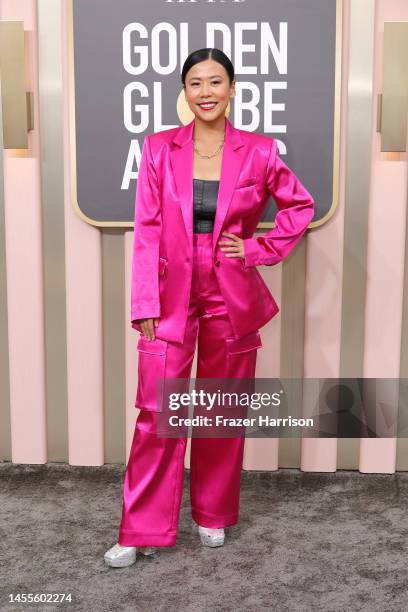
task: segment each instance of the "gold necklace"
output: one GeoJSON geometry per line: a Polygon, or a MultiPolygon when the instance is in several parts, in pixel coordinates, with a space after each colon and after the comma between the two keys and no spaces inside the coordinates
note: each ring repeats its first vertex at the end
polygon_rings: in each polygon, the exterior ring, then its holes
{"type": "Polygon", "coordinates": [[[209,159],[216,156],[220,151],[224,145],[224,140],[220,145],[215,153],[211,155],[206,155],[200,154],[195,144],[195,140],[193,140],[193,144],[195,152],[196,152],[201,159],[209,159]]]}

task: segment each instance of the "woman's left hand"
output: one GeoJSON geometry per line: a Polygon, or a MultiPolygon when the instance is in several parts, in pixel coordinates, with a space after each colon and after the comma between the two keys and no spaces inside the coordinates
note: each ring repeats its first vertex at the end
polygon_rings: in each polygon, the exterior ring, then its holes
{"type": "Polygon", "coordinates": [[[244,241],[239,237],[233,234],[226,232],[222,232],[222,234],[231,238],[232,239],[228,241],[218,242],[218,245],[226,245],[224,246],[220,246],[220,250],[224,251],[226,257],[241,257],[243,260],[245,256],[244,251],[244,241]]]}

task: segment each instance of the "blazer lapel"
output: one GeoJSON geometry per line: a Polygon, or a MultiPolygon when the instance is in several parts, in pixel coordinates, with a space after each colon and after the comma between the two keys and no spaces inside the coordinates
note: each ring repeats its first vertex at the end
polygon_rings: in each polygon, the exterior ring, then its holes
{"type": "MultiPolygon", "coordinates": [[[[192,221],[193,215],[193,187],[192,183],[193,161],[193,144],[192,139],[194,124],[194,120],[189,123],[180,127],[177,131],[173,141],[176,146],[170,151],[170,158],[183,217],[188,238],[192,237],[193,229],[193,225],[192,221]]],[[[190,241],[192,247],[192,238],[190,241]]]]}
{"type": "MultiPolygon", "coordinates": [[[[192,246],[193,220],[193,141],[194,119],[190,123],[179,128],[173,140],[176,145],[170,152],[170,158],[180,202],[183,217],[187,234],[192,246]]],[[[246,146],[239,132],[226,117],[225,134],[220,181],[217,203],[213,235],[213,250],[215,249],[233,193],[234,188],[238,179],[246,150],[246,146]]]]}

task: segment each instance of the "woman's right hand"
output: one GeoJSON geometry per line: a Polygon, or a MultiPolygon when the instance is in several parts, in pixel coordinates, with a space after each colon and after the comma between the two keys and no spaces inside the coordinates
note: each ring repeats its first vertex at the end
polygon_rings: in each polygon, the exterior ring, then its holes
{"type": "Polygon", "coordinates": [[[154,332],[154,328],[158,326],[159,322],[159,318],[146,318],[140,320],[140,326],[143,334],[146,338],[150,340],[154,340],[155,338],[154,332]]]}

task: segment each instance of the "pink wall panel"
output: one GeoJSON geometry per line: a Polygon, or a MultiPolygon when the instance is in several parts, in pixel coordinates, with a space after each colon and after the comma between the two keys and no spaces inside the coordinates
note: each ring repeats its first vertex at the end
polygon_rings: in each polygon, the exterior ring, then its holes
{"type": "Polygon", "coordinates": [[[101,233],[99,228],[90,225],[79,218],[72,205],[73,194],[70,179],[71,168],[69,120],[69,97],[72,90],[67,60],[66,11],[63,10],[62,44],[63,48],[62,58],[64,106],[64,124],[65,236],[67,324],[68,412],[69,440],[69,463],[73,465],[100,465],[104,463],[103,369],[102,291],[101,233]]]}
{"type": "MultiPolygon", "coordinates": [[[[39,110],[36,0],[0,0],[0,18],[4,20],[24,20],[26,34],[27,68],[27,89],[34,92],[35,129],[29,134],[29,150],[4,152],[7,281],[7,299],[9,330],[12,461],[18,463],[43,463],[47,461],[47,430],[45,396],[45,369],[41,197],[41,164],[39,134],[39,110]]],[[[101,230],[86,223],[78,217],[72,206],[70,135],[68,118],[72,92],[67,54],[66,19],[66,3],[62,1],[62,64],[64,119],[65,241],[66,275],[69,461],[73,465],[101,465],[104,461],[103,359],[101,230]]],[[[398,377],[400,349],[408,173],[407,154],[393,160],[379,153],[379,136],[375,132],[375,112],[372,118],[373,138],[367,264],[367,291],[365,333],[364,376],[398,377]]],[[[347,97],[348,25],[348,2],[344,2],[343,19],[343,76],[341,101],[340,198],[335,215],[324,225],[307,233],[307,252],[304,377],[338,377],[341,346],[342,265],[345,186],[347,97]]],[[[126,296],[125,306],[126,394],[126,459],[130,448],[137,412],[134,407],[137,379],[137,334],[129,325],[130,291],[130,268],[133,231],[126,229],[124,243],[126,296]]],[[[383,22],[408,20],[408,2],[404,0],[377,0],[374,89],[375,95],[381,91],[383,22]]],[[[391,473],[395,470],[396,440],[360,440],[360,471],[391,473]]],[[[262,329],[263,349],[259,351],[257,377],[280,376],[281,324],[278,316],[262,329]]],[[[336,471],[337,440],[315,440],[304,438],[301,447],[301,469],[305,471],[336,471]]],[[[247,438],[245,448],[244,469],[277,470],[279,439],[259,440],[247,438]]],[[[281,298],[282,269],[280,264],[261,273],[280,304],[281,298]]]]}
{"type": "MultiPolygon", "coordinates": [[[[376,132],[376,111],[372,121],[373,138],[368,251],[367,263],[368,275],[366,310],[364,377],[398,378],[400,374],[400,353],[403,287],[407,194],[407,153],[392,157],[380,152],[380,135],[376,132]]],[[[376,110],[377,94],[382,92],[382,57],[384,21],[408,21],[408,3],[404,0],[378,0],[376,5],[375,62],[374,85],[376,110]]],[[[391,473],[395,471],[396,461],[396,439],[361,439],[360,471],[370,473],[391,473]]]]}
{"type": "Polygon", "coordinates": [[[16,463],[43,463],[47,462],[46,441],[45,373],[44,348],[42,248],[41,223],[41,206],[38,91],[37,78],[38,68],[35,0],[2,0],[0,7],[0,19],[24,21],[26,54],[26,86],[34,95],[34,115],[35,129],[29,133],[29,148],[25,150],[8,150],[4,152],[4,180],[7,292],[10,374],[10,393],[12,461],[16,463]]]}

